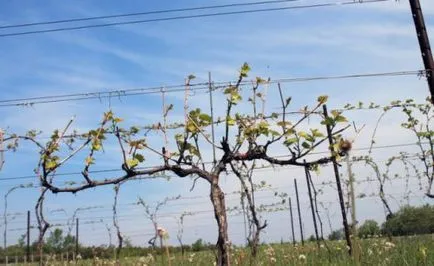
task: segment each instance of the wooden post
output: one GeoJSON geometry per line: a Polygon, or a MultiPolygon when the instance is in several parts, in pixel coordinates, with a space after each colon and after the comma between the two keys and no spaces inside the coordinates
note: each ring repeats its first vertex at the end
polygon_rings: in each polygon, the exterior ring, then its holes
{"type": "Polygon", "coordinates": [[[27,243],[26,256],[26,260],[29,261],[30,261],[30,211],[28,211],[27,214],[27,243]]]}
{"type": "MultiPolygon", "coordinates": [[[[329,143],[329,147],[331,154],[331,159],[332,159],[335,176],[337,187],[342,218],[346,241],[347,242],[348,250],[349,254],[352,255],[352,246],[350,236],[349,228],[346,214],[345,207],[344,199],[339,174],[338,164],[337,164],[335,151],[333,146],[334,144],[332,133],[331,125],[327,124],[326,122],[326,126],[329,143]]],[[[329,118],[326,105],[323,105],[323,112],[325,120],[326,121],[328,121],[328,117],[329,118]]]]}
{"type": "Polygon", "coordinates": [[[349,182],[349,190],[351,205],[351,218],[352,222],[351,226],[351,230],[353,238],[353,255],[356,263],[360,264],[360,252],[358,242],[357,217],[356,219],[356,201],[354,183],[354,175],[352,171],[352,166],[350,158],[350,154],[348,153],[346,157],[347,168],[348,172],[349,182]]]}
{"type": "Polygon", "coordinates": [[[211,72],[208,73],[209,85],[209,91],[210,105],[210,109],[211,115],[210,113],[211,119],[211,130],[213,146],[213,160],[214,166],[216,163],[216,157],[215,144],[214,146],[215,141],[214,122],[214,111],[213,107],[212,88],[212,83],[211,72]]]}
{"type": "Polygon", "coordinates": [[[299,222],[300,230],[301,241],[303,246],[304,246],[304,242],[303,229],[301,213],[299,201],[299,197],[297,184],[297,180],[295,178],[294,180],[295,189],[296,193],[296,197],[298,213],[299,222]]]}
{"type": "MultiPolygon", "coordinates": [[[[305,169],[306,182],[308,189],[308,194],[309,196],[311,209],[313,222],[315,233],[316,240],[318,248],[320,247],[318,231],[315,212],[315,207],[314,207],[312,195],[310,183],[310,175],[309,170],[307,166],[304,167],[305,169]]],[[[304,160],[304,163],[306,163],[306,160],[304,160]]]]}
{"type": "Polygon", "coordinates": [[[295,247],[295,240],[294,225],[293,217],[292,208],[291,197],[289,197],[289,205],[290,213],[291,223],[292,239],[293,244],[295,247]]]}
{"type": "Polygon", "coordinates": [[[76,257],[79,253],[79,218],[76,218],[76,236],[75,251],[76,257]]]}
{"type": "Polygon", "coordinates": [[[431,101],[434,105],[434,62],[431,49],[428,35],[425,23],[421,6],[419,0],[409,0],[410,6],[415,27],[420,49],[426,73],[427,80],[431,96],[431,101]]]}

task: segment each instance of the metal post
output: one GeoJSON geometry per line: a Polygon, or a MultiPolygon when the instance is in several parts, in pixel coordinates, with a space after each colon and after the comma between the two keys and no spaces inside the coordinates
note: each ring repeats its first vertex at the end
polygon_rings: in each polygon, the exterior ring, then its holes
{"type": "Polygon", "coordinates": [[[27,214],[27,247],[26,260],[29,261],[30,261],[30,211],[28,211],[27,214]]]}
{"type": "Polygon", "coordinates": [[[428,84],[431,96],[431,101],[434,105],[434,63],[431,49],[428,36],[427,30],[426,28],[422,10],[419,0],[409,0],[410,5],[416,31],[419,44],[424,65],[426,73],[427,79],[428,84]]]}
{"type": "MultiPolygon", "coordinates": [[[[315,212],[315,210],[313,202],[311,188],[309,178],[309,174],[310,176],[309,170],[307,166],[305,166],[306,183],[308,188],[308,193],[310,201],[311,210],[312,214],[313,223],[315,231],[316,240],[318,248],[320,247],[318,231],[316,219],[315,212]]],[[[304,162],[306,163],[305,159],[304,162]]]]}
{"type": "Polygon", "coordinates": [[[299,223],[300,229],[301,240],[303,247],[304,245],[304,240],[303,231],[302,220],[300,206],[299,201],[299,197],[297,184],[297,180],[295,178],[294,181],[295,189],[296,193],[296,197],[298,212],[299,223]]]}
{"type": "Polygon", "coordinates": [[[295,247],[295,240],[294,225],[293,217],[292,208],[291,197],[289,197],[289,206],[290,212],[291,224],[292,238],[293,244],[295,247]]]}
{"type": "Polygon", "coordinates": [[[78,252],[79,250],[79,218],[76,218],[76,237],[75,250],[75,254],[76,256],[80,253],[78,252]]]}
{"type": "Polygon", "coordinates": [[[213,151],[213,160],[214,166],[216,163],[216,159],[215,144],[214,146],[215,141],[214,122],[214,112],[213,107],[212,88],[212,83],[211,72],[208,73],[209,83],[209,89],[210,105],[210,109],[211,115],[210,113],[211,119],[211,127],[212,133],[213,151]]]}
{"type": "MultiPolygon", "coordinates": [[[[343,221],[343,225],[349,254],[351,255],[352,253],[352,246],[350,236],[349,228],[346,214],[345,210],[345,206],[342,189],[339,174],[338,164],[337,164],[335,151],[333,146],[334,144],[332,134],[332,130],[329,124],[326,123],[326,126],[329,143],[329,147],[331,154],[331,159],[332,159],[335,176],[337,187],[341,212],[343,221]]],[[[326,105],[323,105],[323,110],[325,121],[327,121],[329,117],[328,114],[326,105]]]]}

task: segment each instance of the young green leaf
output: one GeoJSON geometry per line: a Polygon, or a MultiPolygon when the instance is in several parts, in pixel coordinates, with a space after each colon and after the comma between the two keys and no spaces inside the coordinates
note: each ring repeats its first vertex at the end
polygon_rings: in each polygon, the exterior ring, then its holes
{"type": "Polygon", "coordinates": [[[321,95],[323,96],[319,96],[317,100],[319,102],[317,103],[324,104],[327,102],[328,98],[328,96],[326,95],[321,95]]]}

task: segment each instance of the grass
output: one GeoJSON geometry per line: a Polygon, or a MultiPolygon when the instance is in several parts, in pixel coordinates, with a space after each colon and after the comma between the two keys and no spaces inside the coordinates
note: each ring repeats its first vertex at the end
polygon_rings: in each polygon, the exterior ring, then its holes
{"type": "MultiPolygon", "coordinates": [[[[335,265],[411,265],[434,265],[434,236],[430,235],[424,236],[395,238],[391,241],[385,238],[375,238],[359,241],[361,252],[361,259],[359,264],[355,263],[352,258],[348,256],[346,245],[344,241],[329,241],[322,243],[319,249],[315,242],[308,242],[304,246],[288,244],[280,244],[262,245],[258,256],[252,265],[335,265]]],[[[183,256],[179,253],[171,253],[171,265],[176,266],[181,265],[213,265],[215,259],[213,251],[201,251],[199,252],[188,252],[183,256]]],[[[141,257],[126,257],[121,259],[120,265],[168,265],[166,256],[149,254],[145,254],[141,257]]],[[[249,248],[233,248],[231,252],[231,261],[232,265],[250,265],[249,248]]],[[[116,265],[114,260],[104,260],[96,258],[92,260],[79,261],[76,265],[116,265]]],[[[61,265],[63,264],[52,262],[47,265],[61,265]]]]}

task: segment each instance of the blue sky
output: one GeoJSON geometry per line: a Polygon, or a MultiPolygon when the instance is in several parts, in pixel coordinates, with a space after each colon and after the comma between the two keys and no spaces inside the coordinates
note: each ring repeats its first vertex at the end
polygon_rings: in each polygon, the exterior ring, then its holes
{"type": "MultiPolygon", "coordinates": [[[[417,70],[423,67],[407,1],[385,3],[293,10],[265,13],[184,20],[1,38],[0,45],[0,89],[3,99],[9,99],[48,95],[182,84],[185,77],[192,73],[196,75],[198,82],[206,81],[210,70],[214,81],[234,80],[243,61],[252,65],[252,77],[257,75],[273,79],[295,77],[417,70]]],[[[72,116],[76,115],[75,128],[85,130],[94,126],[109,106],[129,124],[148,124],[161,120],[161,95],[143,95],[124,99],[94,100],[38,105],[31,107],[0,107],[1,127],[18,133],[35,128],[43,130],[46,137],[52,129],[63,127],[72,116]]],[[[394,77],[284,84],[285,95],[293,95],[293,109],[313,103],[318,95],[325,94],[330,96],[330,107],[340,107],[349,102],[365,101],[385,104],[395,99],[413,98],[422,103],[428,92],[425,80],[414,77],[394,77]]],[[[42,6],[40,1],[7,1],[0,11],[0,24],[5,25],[29,22],[227,3],[232,1],[131,1],[121,3],[117,1],[46,1],[42,6]]],[[[172,178],[170,182],[159,180],[130,182],[121,188],[121,204],[133,203],[139,195],[151,203],[169,196],[205,196],[200,200],[169,203],[161,213],[179,213],[186,210],[210,210],[207,185],[200,182],[193,192],[189,192],[192,180],[172,178]]],[[[112,186],[72,195],[48,195],[46,202],[48,219],[63,221],[78,207],[104,205],[104,208],[81,214],[83,220],[104,217],[104,221],[110,225],[110,205],[113,199],[112,186]],[[68,215],[49,211],[64,207],[68,215]]],[[[0,179],[31,174],[37,160],[37,152],[29,145],[23,145],[17,153],[6,155],[6,163],[0,174],[0,179]]],[[[139,208],[121,208],[121,226],[135,244],[144,244],[151,228],[139,208]]],[[[187,244],[200,237],[213,243],[215,223],[210,212],[190,220],[185,236],[187,244]]],[[[395,114],[387,117],[378,133],[378,145],[412,142],[411,136],[399,129],[399,115],[395,114]]],[[[259,174],[258,180],[263,179],[281,191],[293,194],[292,179],[301,175],[303,171],[284,169],[278,171],[259,174]]],[[[264,238],[268,242],[289,239],[289,230],[286,225],[289,217],[286,213],[264,214],[271,224],[264,238]]],[[[23,212],[34,207],[38,189],[23,189],[12,193],[10,197],[10,212],[23,212]]],[[[360,112],[351,114],[349,118],[367,127],[355,143],[360,147],[367,147],[377,114],[360,112]]],[[[372,217],[382,220],[384,213],[378,199],[360,200],[359,221],[372,217]]],[[[83,234],[82,241],[88,244],[103,244],[109,241],[103,227],[82,226],[83,234]]],[[[116,168],[120,158],[114,149],[109,148],[97,165],[98,169],[116,168]]],[[[167,95],[167,101],[175,104],[175,110],[170,119],[175,122],[183,118],[182,105],[183,93],[167,95]]],[[[434,4],[427,0],[421,0],[429,32],[434,31],[434,4]]],[[[230,231],[234,243],[242,243],[242,218],[232,217],[230,231]]],[[[190,106],[209,110],[207,95],[198,93],[191,96],[190,106]]],[[[161,222],[171,233],[171,242],[176,242],[176,219],[162,217],[161,222]]],[[[278,106],[276,90],[270,90],[266,111],[273,112],[278,106]]],[[[230,175],[221,180],[226,191],[237,191],[238,185],[230,175]]],[[[0,194],[24,180],[1,181],[0,194]]],[[[220,115],[224,108],[222,95],[215,95],[216,113],[220,115]]],[[[18,215],[9,228],[24,228],[24,217],[18,215]]],[[[384,160],[399,150],[387,150],[374,155],[380,160],[384,160]]],[[[333,2],[329,0],[319,0],[282,4],[278,6],[333,2]]],[[[334,189],[330,188],[324,195],[324,201],[335,201],[334,189]]],[[[78,159],[66,168],[65,172],[77,170],[82,161],[78,159]]],[[[333,207],[335,229],[340,226],[336,203],[333,207]]],[[[9,232],[8,243],[14,243],[21,232],[9,232]]],[[[151,136],[151,142],[158,148],[163,136],[151,136]]],[[[307,210],[304,215],[306,231],[312,233],[307,210]]],[[[324,170],[317,181],[330,180],[329,171],[324,170]]],[[[270,192],[262,192],[265,203],[274,201],[270,192]]],[[[400,194],[397,184],[390,184],[390,190],[400,194]]],[[[236,197],[228,197],[228,205],[236,205],[236,197]]],[[[360,178],[366,177],[366,169],[359,168],[360,178]]],[[[360,193],[375,189],[361,186],[360,193]]],[[[425,200],[414,198],[416,204],[425,200]]],[[[302,201],[308,203],[304,195],[302,201]]]]}

